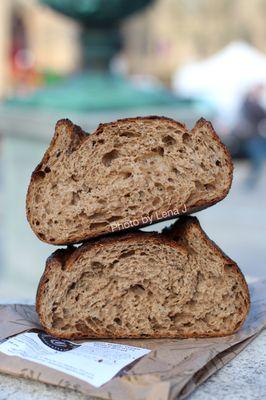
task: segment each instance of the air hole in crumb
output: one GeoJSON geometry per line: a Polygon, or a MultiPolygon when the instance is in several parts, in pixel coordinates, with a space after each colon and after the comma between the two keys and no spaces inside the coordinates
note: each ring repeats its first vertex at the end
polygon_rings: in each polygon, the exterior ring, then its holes
{"type": "Polygon", "coordinates": [[[129,172],[124,172],[122,173],[125,180],[126,179],[127,179],[131,177],[132,176],[132,172],[128,171],[129,172]]]}
{"type": "Polygon", "coordinates": [[[129,290],[136,294],[140,295],[144,293],[145,292],[145,288],[141,285],[140,284],[137,284],[130,286],[129,290]]]}
{"type": "Polygon", "coordinates": [[[78,193],[76,192],[72,192],[71,206],[72,205],[77,205],[80,199],[80,197],[78,193]]]}
{"type": "Polygon", "coordinates": [[[92,219],[100,219],[105,215],[101,212],[96,212],[89,217],[92,219]]]}
{"type": "Polygon", "coordinates": [[[190,140],[191,138],[189,134],[188,133],[184,133],[182,137],[183,143],[187,144],[190,140]]]}
{"type": "Polygon", "coordinates": [[[133,132],[126,131],[128,132],[123,132],[118,135],[121,137],[125,137],[130,138],[134,137],[139,136],[137,133],[133,132]]]}
{"type": "Polygon", "coordinates": [[[164,148],[160,146],[157,147],[152,149],[153,152],[157,153],[161,156],[165,155],[164,154],[164,148]]]}
{"type": "Polygon", "coordinates": [[[81,333],[86,333],[87,329],[87,327],[85,323],[80,321],[81,322],[77,322],[75,325],[76,330],[81,333]]]}
{"type": "Polygon", "coordinates": [[[50,173],[51,171],[50,167],[46,166],[44,170],[45,173],[50,173]]]}
{"type": "Polygon", "coordinates": [[[78,214],[78,218],[84,219],[88,219],[88,215],[83,211],[82,211],[78,214]]]}
{"type": "Polygon", "coordinates": [[[45,177],[45,172],[43,171],[37,171],[34,173],[34,177],[38,179],[39,177],[40,179],[45,177]]]}
{"type": "Polygon", "coordinates": [[[166,137],[165,135],[162,139],[163,143],[168,146],[170,145],[174,145],[176,142],[176,141],[172,136],[168,135],[166,137]]]}
{"type": "Polygon", "coordinates": [[[109,218],[108,217],[108,222],[111,223],[116,221],[122,218],[121,216],[113,216],[109,218]]]}
{"type": "Polygon", "coordinates": [[[62,151],[58,151],[56,154],[57,159],[60,155],[62,153],[60,152],[62,151]]]}
{"type": "Polygon", "coordinates": [[[94,222],[96,223],[92,223],[89,228],[92,229],[101,229],[105,228],[107,224],[105,223],[107,222],[94,222]]]}
{"type": "Polygon", "coordinates": [[[122,323],[121,319],[117,317],[118,318],[114,318],[114,322],[119,325],[122,325],[122,323]]]}
{"type": "Polygon", "coordinates": [[[187,323],[183,323],[184,328],[185,327],[189,327],[193,325],[192,322],[185,322],[187,323]]]}
{"type": "Polygon", "coordinates": [[[103,264],[97,261],[93,261],[91,262],[91,266],[94,270],[98,270],[103,268],[104,267],[103,264]]]}
{"type": "Polygon", "coordinates": [[[178,175],[180,173],[178,169],[174,167],[173,169],[172,167],[172,172],[173,172],[178,175]]]}
{"type": "Polygon", "coordinates": [[[102,157],[102,161],[105,166],[108,167],[110,166],[113,161],[117,158],[118,158],[119,154],[119,152],[117,150],[113,149],[113,150],[107,153],[102,157]]]}
{"type": "Polygon", "coordinates": [[[205,184],[204,186],[206,190],[210,190],[210,191],[215,189],[215,185],[211,184],[205,184]]]}
{"type": "Polygon", "coordinates": [[[236,322],[238,323],[236,324],[235,329],[239,328],[242,323],[242,321],[238,321],[240,322],[236,322]]]}
{"type": "Polygon", "coordinates": [[[218,166],[221,166],[221,161],[220,160],[216,160],[215,164],[218,166]]]}
{"type": "Polygon", "coordinates": [[[74,289],[76,285],[76,282],[75,282],[71,283],[71,284],[68,289],[68,293],[69,291],[74,289]]]}
{"type": "Polygon", "coordinates": [[[199,190],[204,190],[206,185],[203,185],[202,182],[201,182],[197,180],[195,180],[194,184],[195,182],[195,187],[199,190]]]}
{"type": "Polygon", "coordinates": [[[155,197],[152,202],[152,205],[155,206],[159,204],[160,203],[160,199],[157,197],[155,197]]]}
{"type": "Polygon", "coordinates": [[[160,192],[164,190],[164,186],[160,183],[159,182],[155,182],[154,186],[160,191],[160,192]]]}
{"type": "Polygon", "coordinates": [[[78,177],[76,175],[72,174],[70,178],[74,181],[77,182],[78,181],[78,177]]]}
{"type": "Polygon", "coordinates": [[[209,170],[208,169],[204,164],[202,161],[200,164],[201,168],[205,171],[209,170]]]}
{"type": "Polygon", "coordinates": [[[224,270],[227,271],[232,271],[232,265],[230,264],[225,264],[224,266],[224,270]]]}
{"type": "Polygon", "coordinates": [[[41,223],[37,220],[35,224],[37,225],[35,226],[39,226],[40,224],[41,223]]]}
{"type": "Polygon", "coordinates": [[[82,190],[87,193],[91,193],[92,190],[93,189],[85,184],[82,185],[82,190]]]}
{"type": "Polygon", "coordinates": [[[126,258],[131,256],[135,254],[135,250],[131,250],[121,253],[120,258],[126,258]]]}

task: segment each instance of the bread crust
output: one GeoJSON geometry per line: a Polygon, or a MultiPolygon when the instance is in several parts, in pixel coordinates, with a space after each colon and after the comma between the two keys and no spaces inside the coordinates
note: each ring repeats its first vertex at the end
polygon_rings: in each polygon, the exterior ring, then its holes
{"type": "MultiPolygon", "coordinates": [[[[27,219],[32,229],[39,239],[44,242],[55,245],[65,245],[81,243],[89,239],[111,233],[105,228],[97,232],[88,232],[85,234],[78,234],[70,236],[67,240],[63,240],[57,239],[52,242],[45,236],[44,232],[38,231],[32,222],[30,209],[30,205],[33,198],[32,187],[46,162],[56,142],[58,135],[58,128],[62,125],[66,126],[68,134],[77,142],[75,150],[86,141],[93,140],[94,137],[100,135],[106,126],[115,126],[121,122],[130,122],[150,120],[156,119],[169,122],[179,129],[188,131],[185,125],[170,118],[154,116],[148,116],[144,117],[140,117],[120,119],[114,122],[111,122],[99,125],[97,129],[92,134],[88,135],[78,126],[72,123],[70,120],[66,119],[59,120],[56,125],[54,136],[47,150],[44,155],[42,160],[35,169],[32,174],[26,197],[26,211],[27,219]]],[[[219,202],[226,197],[232,185],[233,173],[233,164],[230,154],[225,146],[218,137],[211,123],[202,118],[197,121],[195,126],[191,131],[192,134],[203,126],[207,126],[212,136],[213,140],[220,145],[223,150],[227,165],[229,166],[229,183],[227,188],[223,191],[221,195],[208,202],[202,200],[189,207],[181,209],[179,215],[187,215],[192,214],[209,207],[219,202]]],[[[140,228],[149,225],[149,223],[143,223],[143,218],[134,218],[137,227],[140,228]]],[[[153,223],[174,219],[171,215],[164,218],[154,217],[152,223],[153,223]]],[[[170,210],[163,210],[166,213],[170,210]]]]}
{"type": "MultiPolygon", "coordinates": [[[[46,332],[52,335],[67,339],[98,338],[105,339],[128,338],[144,338],[143,336],[137,335],[118,336],[116,335],[107,335],[105,331],[97,334],[88,331],[87,334],[71,335],[58,331],[55,329],[50,329],[45,326],[45,315],[41,307],[42,303],[42,296],[44,295],[46,284],[54,270],[54,268],[58,268],[66,270],[73,268],[75,261],[92,246],[103,247],[112,246],[118,239],[129,243],[133,241],[146,240],[148,239],[156,243],[168,245],[183,252],[187,252],[185,245],[178,243],[177,238],[182,236],[194,226],[198,228],[200,232],[201,238],[212,250],[216,254],[223,259],[226,264],[231,267],[233,271],[239,277],[245,296],[245,300],[246,307],[242,321],[233,331],[224,331],[217,333],[208,333],[197,336],[190,334],[178,336],[169,332],[168,336],[157,334],[146,336],[146,338],[152,338],[157,339],[166,337],[171,338],[178,337],[182,338],[203,337],[217,337],[229,335],[235,332],[243,325],[250,308],[250,298],[248,286],[242,273],[237,264],[224,253],[206,234],[201,227],[200,223],[196,217],[182,217],[180,221],[177,221],[167,233],[145,232],[138,231],[125,234],[115,234],[111,236],[99,238],[85,243],[78,248],[70,247],[66,249],[56,251],[47,259],[45,270],[41,278],[38,288],[36,298],[36,308],[40,321],[46,332]]],[[[227,268],[224,273],[228,273],[227,268]]]]}

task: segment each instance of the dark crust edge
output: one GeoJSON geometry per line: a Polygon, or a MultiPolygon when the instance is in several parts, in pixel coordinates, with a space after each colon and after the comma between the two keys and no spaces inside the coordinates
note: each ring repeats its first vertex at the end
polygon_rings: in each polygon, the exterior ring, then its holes
{"type": "MultiPolygon", "coordinates": [[[[26,209],[27,219],[33,231],[41,241],[54,245],[62,245],[77,244],[85,241],[89,239],[111,233],[111,230],[104,229],[96,232],[88,232],[87,234],[71,237],[67,240],[62,241],[58,240],[51,242],[45,237],[40,236],[36,228],[31,222],[30,210],[31,192],[31,185],[34,181],[38,173],[42,168],[49,156],[50,151],[56,141],[58,134],[56,129],[62,125],[67,125],[69,134],[73,136],[78,135],[80,139],[80,145],[86,140],[92,140],[94,135],[96,136],[100,134],[106,126],[114,126],[119,122],[134,122],[137,120],[152,120],[156,119],[170,122],[176,125],[180,128],[188,131],[185,125],[170,118],[159,116],[148,116],[144,117],[140,117],[120,119],[116,121],[103,124],[100,124],[96,130],[88,136],[79,126],[73,124],[70,120],[66,119],[59,120],[56,125],[55,133],[50,145],[46,151],[42,160],[35,169],[32,174],[26,197],[26,209]]],[[[233,173],[233,165],[231,155],[216,133],[211,123],[203,118],[199,118],[191,132],[192,133],[203,126],[207,126],[213,138],[223,150],[226,161],[229,166],[229,182],[228,186],[221,195],[206,203],[205,201],[199,201],[185,210],[181,209],[180,216],[185,215],[192,214],[207,208],[223,200],[227,195],[232,185],[233,173]]],[[[171,215],[169,217],[158,219],[154,218],[153,223],[174,219],[171,215]]],[[[140,228],[150,224],[143,224],[141,217],[138,221],[135,217],[134,220],[140,222],[136,226],[140,228]]],[[[166,212],[170,210],[165,210],[166,212]]]]}
{"type": "Polygon", "coordinates": [[[70,339],[95,338],[108,339],[131,339],[136,338],[140,339],[151,338],[155,339],[160,338],[189,338],[218,337],[230,335],[239,330],[243,324],[246,318],[250,308],[250,296],[248,286],[243,274],[235,262],[226,255],[205,233],[196,217],[182,217],[179,221],[178,220],[166,234],[161,234],[153,232],[143,232],[137,231],[132,233],[115,235],[111,237],[100,238],[96,240],[84,244],[77,248],[73,247],[55,251],[47,260],[45,270],[40,280],[36,296],[36,310],[39,316],[40,322],[47,333],[61,338],[70,339]],[[124,336],[120,336],[101,334],[96,334],[93,332],[89,332],[85,335],[70,335],[59,332],[55,329],[50,329],[45,326],[45,316],[41,310],[42,298],[47,280],[53,272],[53,268],[67,269],[71,269],[79,256],[92,246],[104,247],[112,244],[118,240],[129,242],[147,239],[160,244],[165,244],[181,251],[187,251],[186,247],[177,242],[174,238],[184,234],[193,226],[199,230],[202,239],[218,256],[223,258],[224,262],[230,266],[237,275],[241,283],[246,299],[246,308],[241,323],[231,331],[223,331],[219,333],[209,333],[198,335],[193,334],[181,335],[169,334],[168,336],[159,334],[151,336],[132,335],[124,336]]]}
{"type": "Polygon", "coordinates": [[[67,132],[71,139],[72,140],[80,141],[80,145],[84,141],[87,135],[79,126],[74,124],[68,119],[61,119],[56,123],[55,127],[55,131],[52,139],[49,146],[45,152],[43,157],[39,164],[35,168],[31,175],[30,182],[27,190],[26,199],[26,217],[33,231],[40,240],[46,243],[53,244],[58,244],[56,243],[52,243],[48,241],[44,238],[39,235],[31,221],[30,204],[32,197],[32,192],[31,194],[32,187],[32,183],[37,179],[38,175],[42,169],[43,165],[46,164],[49,158],[51,149],[53,148],[57,140],[59,135],[58,128],[63,125],[67,127],[67,132]]]}

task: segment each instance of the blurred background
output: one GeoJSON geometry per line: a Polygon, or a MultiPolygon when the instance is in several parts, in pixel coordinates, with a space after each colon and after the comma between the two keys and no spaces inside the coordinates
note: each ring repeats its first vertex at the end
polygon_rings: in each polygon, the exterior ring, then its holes
{"type": "Polygon", "coordinates": [[[236,260],[249,281],[266,276],[266,35],[266,0],[136,0],[132,2],[121,0],[1,0],[0,5],[0,203],[0,301],[29,301],[34,298],[38,281],[43,271],[46,259],[55,248],[40,242],[31,231],[25,216],[25,196],[31,173],[40,160],[52,137],[56,120],[67,117],[88,132],[92,132],[100,122],[111,121],[121,117],[152,114],[169,116],[184,122],[191,128],[200,116],[210,119],[234,158],[235,172],[232,190],[224,201],[198,214],[203,227],[211,238],[231,257],[236,260]]]}

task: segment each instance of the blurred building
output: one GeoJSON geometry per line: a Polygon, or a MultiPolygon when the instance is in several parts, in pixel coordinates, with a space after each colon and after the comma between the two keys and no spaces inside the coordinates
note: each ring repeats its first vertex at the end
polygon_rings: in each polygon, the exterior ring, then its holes
{"type": "Polygon", "coordinates": [[[39,4],[37,0],[1,0],[0,7],[0,98],[14,91],[19,91],[28,90],[41,84],[44,79],[54,76],[67,74],[76,69],[79,64],[80,57],[79,36],[79,27],[72,20],[54,12],[49,8],[39,4]]]}
{"type": "Polygon", "coordinates": [[[218,1],[208,0],[156,0],[154,5],[138,16],[134,17],[124,25],[125,41],[125,52],[129,67],[129,71],[135,73],[144,73],[154,75],[166,82],[170,82],[170,78],[175,70],[185,63],[203,59],[215,53],[232,41],[239,40],[244,40],[260,50],[266,53],[266,0],[222,0],[218,1]]]}

